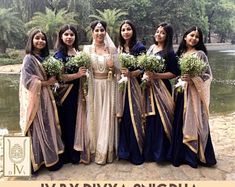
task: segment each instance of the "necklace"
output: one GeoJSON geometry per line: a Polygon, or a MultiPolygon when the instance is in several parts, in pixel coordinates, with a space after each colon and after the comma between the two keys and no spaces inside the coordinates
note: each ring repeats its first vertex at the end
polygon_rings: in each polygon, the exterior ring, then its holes
{"type": "Polygon", "coordinates": [[[71,48],[69,49],[68,50],[68,56],[74,56],[78,53],[77,52],[75,48],[71,48]]]}
{"type": "Polygon", "coordinates": [[[105,56],[100,56],[96,55],[97,68],[99,72],[100,72],[104,73],[106,68],[106,62],[105,64],[106,60],[105,56]]]}
{"type": "Polygon", "coordinates": [[[95,44],[95,53],[98,54],[103,53],[101,52],[106,52],[107,50],[107,48],[104,43],[100,44],[95,44]]]}

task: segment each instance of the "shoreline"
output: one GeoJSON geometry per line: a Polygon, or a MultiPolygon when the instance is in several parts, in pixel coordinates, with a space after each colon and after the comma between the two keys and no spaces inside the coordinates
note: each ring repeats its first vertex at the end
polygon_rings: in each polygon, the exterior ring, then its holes
{"type": "Polygon", "coordinates": [[[6,65],[0,66],[0,74],[20,74],[20,72],[22,64],[15,64],[13,65],[6,65]]]}
{"type": "MultiPolygon", "coordinates": [[[[235,50],[235,45],[234,45],[230,43],[208,43],[204,44],[206,45],[208,51],[221,50],[235,50]]],[[[3,65],[1,66],[0,64],[0,74],[20,74],[21,65],[23,64],[14,64],[12,65],[3,65]]],[[[179,44],[175,44],[173,45],[174,49],[177,49],[178,45],[179,44]]]]}

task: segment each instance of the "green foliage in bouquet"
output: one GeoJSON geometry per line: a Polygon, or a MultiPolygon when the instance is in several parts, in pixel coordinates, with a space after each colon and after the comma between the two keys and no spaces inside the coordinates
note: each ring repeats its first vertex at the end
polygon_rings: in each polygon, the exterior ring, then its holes
{"type": "Polygon", "coordinates": [[[47,58],[43,61],[42,65],[44,69],[45,70],[48,77],[55,76],[56,76],[57,79],[61,79],[62,71],[63,67],[63,63],[59,60],[58,60],[52,56],[51,56],[47,58]]]}
{"type": "Polygon", "coordinates": [[[207,68],[207,64],[205,62],[194,55],[190,54],[192,55],[189,55],[182,57],[179,61],[180,68],[182,76],[184,74],[188,74],[193,77],[194,76],[199,76],[203,74],[203,73],[207,68]]]}
{"type": "Polygon", "coordinates": [[[74,72],[75,73],[77,72],[80,67],[82,67],[89,68],[91,63],[91,59],[89,55],[84,52],[80,52],[79,54],[75,56],[70,58],[70,59],[66,64],[66,68],[68,68],[74,72]]]}
{"type": "Polygon", "coordinates": [[[163,72],[165,68],[165,64],[164,61],[165,61],[162,57],[154,55],[151,55],[143,54],[137,57],[138,68],[139,66],[140,68],[145,70],[146,71],[154,71],[160,73],[158,72],[163,72]]]}
{"type": "Polygon", "coordinates": [[[137,62],[136,58],[132,55],[124,53],[120,53],[118,56],[118,58],[122,68],[124,68],[133,69],[137,67],[137,62]]]}

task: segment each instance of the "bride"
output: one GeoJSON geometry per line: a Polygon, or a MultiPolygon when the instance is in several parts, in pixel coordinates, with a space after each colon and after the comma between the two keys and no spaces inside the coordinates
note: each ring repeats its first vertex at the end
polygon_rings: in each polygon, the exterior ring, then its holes
{"type": "Polygon", "coordinates": [[[107,25],[105,21],[93,21],[90,26],[92,30],[93,44],[84,46],[83,51],[90,55],[92,61],[89,75],[88,88],[88,95],[86,98],[86,121],[84,115],[81,115],[81,108],[77,118],[78,124],[77,131],[81,132],[77,136],[79,140],[75,144],[75,148],[82,150],[81,162],[88,163],[94,160],[98,164],[104,164],[108,162],[112,162],[116,155],[117,140],[116,113],[115,107],[117,91],[116,93],[117,86],[116,75],[119,70],[117,60],[117,51],[115,46],[106,31],[107,25]]]}

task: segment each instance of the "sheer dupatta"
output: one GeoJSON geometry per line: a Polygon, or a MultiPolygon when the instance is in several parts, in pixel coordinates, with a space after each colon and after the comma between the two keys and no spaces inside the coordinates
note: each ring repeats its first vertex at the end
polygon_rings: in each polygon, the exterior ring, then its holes
{"type": "MultiPolygon", "coordinates": [[[[91,159],[91,154],[93,154],[95,150],[95,146],[97,137],[95,136],[96,126],[94,119],[95,114],[94,107],[94,73],[92,67],[89,69],[88,88],[88,95],[84,96],[82,92],[79,92],[79,96],[78,109],[76,127],[75,137],[74,148],[75,149],[82,152],[81,157],[81,161],[84,163],[90,163],[91,159]]],[[[117,54],[115,46],[113,45],[110,46],[106,41],[104,45],[106,45],[114,63],[113,75],[110,79],[110,87],[112,91],[111,106],[111,118],[115,118],[114,123],[111,127],[110,131],[115,133],[114,137],[111,138],[111,141],[115,141],[115,145],[113,149],[112,144],[114,143],[110,142],[109,145],[108,151],[109,150],[117,149],[117,134],[116,110],[115,105],[116,107],[116,96],[117,92],[115,91],[117,87],[116,84],[116,76],[119,72],[119,67],[117,59],[117,54]]],[[[91,56],[95,53],[94,47],[95,48],[94,42],[92,45],[88,45],[84,46],[83,51],[91,56]]],[[[112,157],[113,151],[110,151],[108,154],[108,161],[113,159],[109,159],[112,157]]],[[[110,133],[110,136],[113,136],[112,133],[110,133]]]]}
{"type": "MultiPolygon", "coordinates": [[[[172,137],[172,124],[173,122],[175,105],[172,97],[170,93],[162,79],[155,79],[157,80],[152,80],[149,82],[145,92],[143,93],[147,96],[143,97],[145,98],[145,104],[146,106],[145,111],[145,115],[147,116],[156,115],[156,110],[159,113],[163,127],[167,137],[171,143],[172,137]],[[155,105],[156,103],[156,107],[155,109],[155,105]]],[[[147,54],[152,54],[156,55],[158,53],[154,54],[153,51],[154,45],[152,45],[147,52],[147,54]]]]}
{"type": "Polygon", "coordinates": [[[41,165],[44,164],[48,167],[53,165],[59,160],[58,155],[63,152],[64,148],[61,138],[60,126],[59,123],[56,105],[50,86],[43,86],[42,88],[41,81],[47,80],[46,74],[40,62],[32,55],[26,55],[24,59],[21,72],[19,89],[20,109],[20,125],[24,135],[31,137],[31,158],[34,171],[38,170],[41,165]]]}
{"type": "Polygon", "coordinates": [[[145,101],[146,109],[146,116],[156,115],[156,110],[158,111],[162,122],[165,133],[170,142],[171,142],[172,136],[171,137],[174,109],[175,105],[174,104],[173,99],[167,88],[164,83],[161,79],[156,79],[158,80],[151,80],[149,84],[151,85],[147,87],[145,93],[148,96],[145,96],[146,102],[145,101]],[[155,105],[156,103],[156,107],[155,109],[155,105]]]}
{"type": "Polygon", "coordinates": [[[183,141],[193,152],[197,153],[201,162],[206,162],[204,152],[206,147],[209,131],[209,112],[210,90],[210,86],[212,79],[212,73],[208,61],[207,56],[202,51],[198,51],[194,54],[199,58],[202,59],[208,66],[207,70],[201,77],[197,76],[192,78],[193,85],[186,83],[186,87],[184,93],[184,111],[183,118],[184,122],[183,127],[183,141]]]}

